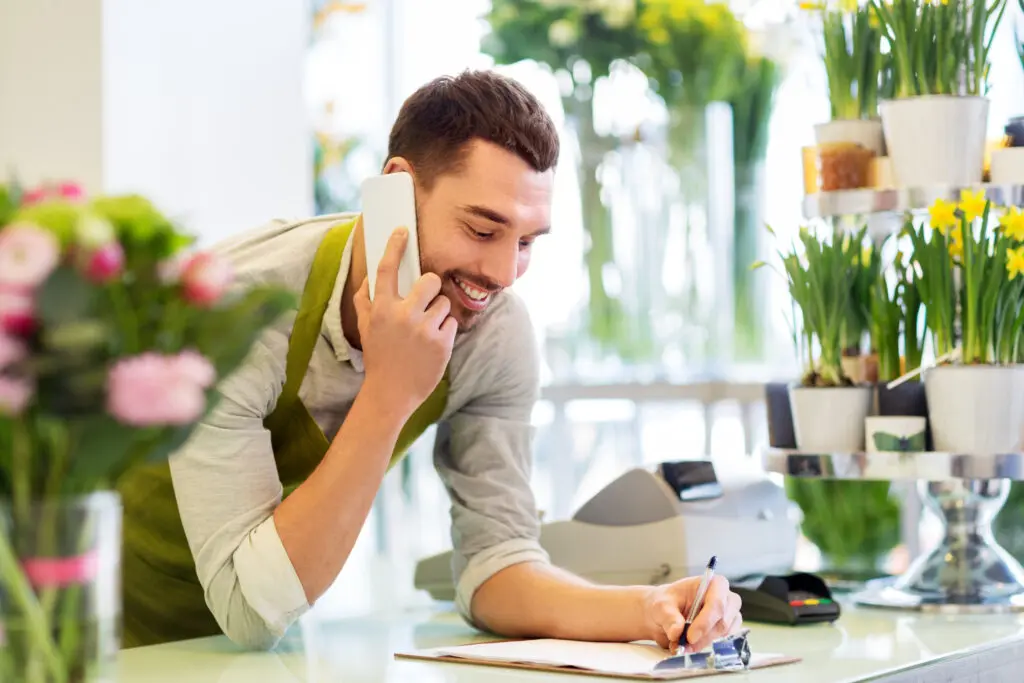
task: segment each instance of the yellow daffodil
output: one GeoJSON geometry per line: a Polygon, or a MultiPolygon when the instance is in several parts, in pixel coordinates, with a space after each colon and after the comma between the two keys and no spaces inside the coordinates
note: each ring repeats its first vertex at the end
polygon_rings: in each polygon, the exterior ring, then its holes
{"type": "Polygon", "coordinates": [[[961,193],[959,207],[964,214],[968,222],[972,222],[983,214],[985,210],[987,202],[984,190],[978,190],[974,193],[969,190],[962,190],[961,193]]]}
{"type": "Polygon", "coordinates": [[[929,207],[930,225],[931,227],[940,231],[943,235],[947,234],[948,230],[959,224],[959,220],[955,213],[958,206],[954,203],[938,199],[929,207]]]}
{"type": "Polygon", "coordinates": [[[1013,281],[1018,274],[1024,275],[1024,246],[1007,250],[1007,270],[1009,274],[1009,280],[1013,281]]]}
{"type": "Polygon", "coordinates": [[[856,12],[858,9],[858,0],[840,0],[839,3],[840,8],[843,12],[850,13],[856,12]]]}
{"type": "Polygon", "coordinates": [[[948,248],[950,256],[955,259],[961,258],[963,254],[963,241],[962,226],[958,225],[950,231],[950,242],[948,248]]]}
{"type": "Polygon", "coordinates": [[[825,9],[824,3],[820,2],[800,2],[798,7],[802,10],[809,11],[817,11],[825,9]]]}
{"type": "Polygon", "coordinates": [[[1005,215],[1000,218],[1000,225],[1007,237],[1015,241],[1020,242],[1024,241],[1024,214],[1019,207],[1009,207],[1005,215]]]}

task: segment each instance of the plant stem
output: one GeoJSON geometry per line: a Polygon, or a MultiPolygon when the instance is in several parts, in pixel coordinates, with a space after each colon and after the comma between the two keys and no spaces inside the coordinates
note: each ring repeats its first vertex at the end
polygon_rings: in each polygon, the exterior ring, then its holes
{"type": "MultiPolygon", "coordinates": [[[[25,636],[29,639],[32,650],[39,653],[51,675],[53,683],[64,683],[67,679],[67,673],[51,635],[48,621],[31,587],[23,573],[17,556],[7,536],[0,533],[0,578],[7,587],[5,592],[24,616],[25,636]]],[[[11,639],[15,634],[7,633],[7,637],[11,639]]]]}

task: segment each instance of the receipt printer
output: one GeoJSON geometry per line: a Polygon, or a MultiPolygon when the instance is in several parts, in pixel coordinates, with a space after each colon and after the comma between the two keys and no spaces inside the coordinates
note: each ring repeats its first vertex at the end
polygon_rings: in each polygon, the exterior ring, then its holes
{"type": "MultiPolygon", "coordinates": [[[[552,563],[596,583],[612,585],[655,585],[702,573],[711,555],[718,557],[718,572],[731,580],[789,572],[794,564],[798,531],[798,515],[783,488],[763,475],[736,475],[720,481],[711,461],[669,461],[652,468],[632,468],[606,486],[580,508],[571,519],[541,524],[540,542],[551,558],[552,563]]],[[[455,595],[451,573],[451,551],[420,560],[414,578],[415,588],[428,591],[435,600],[453,600],[455,595]]]]}

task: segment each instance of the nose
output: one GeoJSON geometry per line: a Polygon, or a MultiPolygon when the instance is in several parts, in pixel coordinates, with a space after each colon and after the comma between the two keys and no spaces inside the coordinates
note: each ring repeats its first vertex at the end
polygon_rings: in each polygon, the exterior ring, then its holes
{"type": "Polygon", "coordinates": [[[495,245],[488,255],[483,274],[494,283],[504,288],[512,287],[518,276],[519,260],[519,252],[518,241],[512,249],[505,245],[495,245]]]}

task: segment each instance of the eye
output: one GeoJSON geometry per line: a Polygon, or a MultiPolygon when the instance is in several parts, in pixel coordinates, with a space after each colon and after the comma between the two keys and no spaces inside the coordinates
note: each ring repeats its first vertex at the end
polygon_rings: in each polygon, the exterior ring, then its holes
{"type": "Polygon", "coordinates": [[[464,223],[466,230],[474,237],[481,240],[485,240],[491,238],[494,234],[493,232],[481,231],[474,228],[468,223],[464,223]]]}
{"type": "Polygon", "coordinates": [[[524,239],[519,241],[520,249],[526,250],[533,246],[533,239],[524,239]]]}

